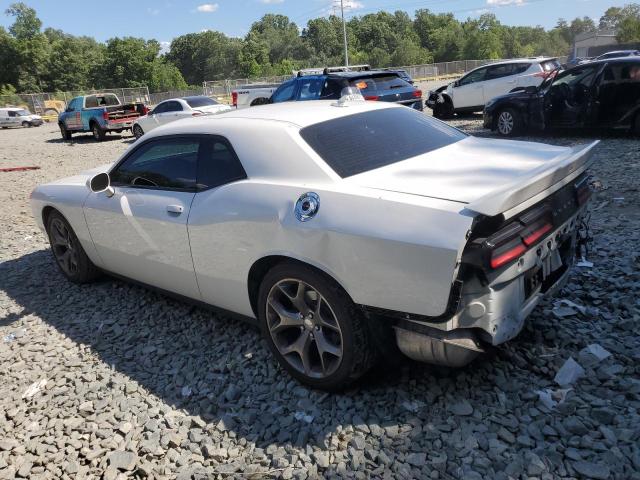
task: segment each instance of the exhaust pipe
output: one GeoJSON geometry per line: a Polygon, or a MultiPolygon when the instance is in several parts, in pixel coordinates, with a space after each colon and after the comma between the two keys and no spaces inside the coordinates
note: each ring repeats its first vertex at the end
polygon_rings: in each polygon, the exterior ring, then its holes
{"type": "MultiPolygon", "coordinates": [[[[398,347],[405,355],[414,360],[432,364],[456,368],[463,367],[475,359],[479,354],[484,352],[472,331],[466,330],[461,330],[449,332],[443,332],[420,325],[416,325],[416,330],[398,327],[394,327],[398,347]],[[415,331],[419,329],[428,330],[430,334],[415,331]]],[[[411,329],[412,324],[404,324],[411,329]]]]}

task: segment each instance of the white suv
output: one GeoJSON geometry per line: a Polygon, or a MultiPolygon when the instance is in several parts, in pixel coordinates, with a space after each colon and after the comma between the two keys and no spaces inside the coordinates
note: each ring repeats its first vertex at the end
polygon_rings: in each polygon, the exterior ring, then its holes
{"type": "Polygon", "coordinates": [[[538,58],[517,59],[499,62],[483,66],[470,71],[458,80],[429,93],[426,105],[434,111],[434,116],[438,118],[449,118],[455,113],[469,113],[483,110],[485,104],[494,97],[508,93],[518,87],[538,86],[554,71],[561,66],[556,58],[541,57],[538,58]]]}

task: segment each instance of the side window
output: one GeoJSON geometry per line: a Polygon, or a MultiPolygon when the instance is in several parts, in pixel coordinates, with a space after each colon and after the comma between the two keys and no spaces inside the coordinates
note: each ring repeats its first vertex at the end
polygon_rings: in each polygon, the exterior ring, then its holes
{"type": "Polygon", "coordinates": [[[324,83],[322,78],[305,78],[298,83],[300,83],[300,87],[299,100],[314,100],[319,98],[324,83]]]}
{"type": "Polygon", "coordinates": [[[153,114],[157,114],[166,112],[167,106],[169,102],[162,102],[155,107],[151,113],[153,114]]]}
{"type": "Polygon", "coordinates": [[[72,111],[76,111],[80,109],[82,100],[81,98],[74,98],[69,104],[69,109],[72,111]]]}
{"type": "Polygon", "coordinates": [[[182,105],[178,102],[174,101],[169,101],[171,102],[167,102],[167,105],[165,111],[167,112],[171,112],[182,111],[183,109],[182,105]]]}
{"type": "Polygon", "coordinates": [[[342,89],[348,84],[345,82],[341,82],[336,79],[328,78],[324,83],[321,93],[320,99],[339,99],[342,89]]]}
{"type": "Polygon", "coordinates": [[[10,111],[8,112],[9,116],[10,117],[15,117],[17,116],[15,111],[10,111]]]}
{"type": "Polygon", "coordinates": [[[488,67],[485,80],[499,79],[500,78],[512,75],[514,64],[503,64],[499,65],[488,67]]]}
{"type": "Polygon", "coordinates": [[[194,190],[196,183],[197,160],[200,143],[200,138],[170,138],[148,142],[137,149],[111,173],[111,181],[113,185],[145,187],[167,189],[194,190]]]}
{"type": "Polygon", "coordinates": [[[462,86],[467,85],[481,81],[485,80],[486,70],[487,72],[487,67],[481,68],[470,73],[465,76],[458,82],[458,86],[462,86]]]}
{"type": "Polygon", "coordinates": [[[224,139],[216,137],[210,137],[202,140],[198,158],[197,185],[198,190],[205,190],[230,183],[247,178],[246,173],[230,144],[224,139]]]}
{"type": "Polygon", "coordinates": [[[531,63],[520,63],[518,64],[513,64],[513,69],[511,75],[515,75],[524,73],[525,72],[531,67],[531,63]]]}
{"type": "Polygon", "coordinates": [[[271,98],[274,103],[283,102],[287,101],[292,100],[295,92],[296,84],[296,80],[292,80],[288,82],[281,85],[274,93],[271,98]]]}

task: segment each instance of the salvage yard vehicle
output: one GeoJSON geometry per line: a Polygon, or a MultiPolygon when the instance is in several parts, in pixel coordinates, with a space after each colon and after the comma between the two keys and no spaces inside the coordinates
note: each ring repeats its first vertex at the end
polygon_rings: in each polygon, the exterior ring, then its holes
{"type": "Polygon", "coordinates": [[[9,107],[5,108],[0,108],[0,127],[5,129],[11,127],[31,127],[43,125],[43,119],[38,115],[33,114],[21,107],[9,107]]]}
{"type": "Polygon", "coordinates": [[[432,109],[434,117],[443,119],[450,118],[456,113],[470,113],[482,111],[485,104],[495,97],[509,92],[514,89],[540,85],[549,75],[556,73],[560,64],[556,58],[541,57],[539,58],[525,58],[499,62],[483,66],[470,71],[458,80],[429,93],[426,103],[427,107],[432,109]]]}
{"type": "Polygon", "coordinates": [[[107,132],[121,133],[132,128],[133,123],[137,118],[146,114],[148,110],[144,104],[138,102],[122,104],[117,96],[111,93],[106,93],[75,97],[69,103],[66,109],[58,117],[58,123],[63,140],[70,140],[73,133],[84,132],[91,132],[94,138],[99,141],[104,140],[107,132]]]}
{"type": "Polygon", "coordinates": [[[294,78],[281,84],[271,97],[269,103],[276,103],[292,101],[324,100],[339,99],[342,91],[346,88],[357,88],[365,100],[397,103],[418,110],[423,111],[422,91],[418,89],[401,77],[399,71],[360,69],[352,70],[352,67],[335,67],[325,69],[319,74],[316,69],[301,70],[294,78]]]}
{"type": "Polygon", "coordinates": [[[132,130],[135,137],[138,138],[159,126],[178,120],[195,116],[216,114],[230,111],[231,107],[225,104],[221,104],[207,96],[190,96],[186,97],[170,99],[159,103],[147,114],[137,119],[134,123],[132,130]]]}
{"type": "Polygon", "coordinates": [[[396,343],[401,352],[417,360],[455,367],[466,365],[489,345],[499,345],[515,337],[540,299],[558,289],[568,277],[590,192],[587,170],[594,143],[570,148],[531,143],[473,137],[417,111],[386,102],[367,102],[351,93],[338,101],[290,102],[189,119],[156,128],[131,146],[114,164],[36,187],[30,198],[35,221],[47,233],[55,262],[70,282],[87,283],[105,271],[256,322],[279,363],[298,380],[313,387],[334,390],[346,386],[367,371],[379,357],[380,350],[396,343]]]}
{"type": "Polygon", "coordinates": [[[279,84],[250,84],[239,87],[231,92],[232,98],[232,106],[237,109],[241,109],[268,103],[270,98],[274,91],[278,88],[279,84]]]}
{"type": "Polygon", "coordinates": [[[602,128],[627,131],[640,136],[640,57],[630,56],[602,61],[586,63],[560,73],[555,79],[551,78],[539,87],[532,87],[495,98],[486,105],[484,112],[484,126],[504,136],[514,136],[531,129],[540,130],[558,128],[602,128]]]}

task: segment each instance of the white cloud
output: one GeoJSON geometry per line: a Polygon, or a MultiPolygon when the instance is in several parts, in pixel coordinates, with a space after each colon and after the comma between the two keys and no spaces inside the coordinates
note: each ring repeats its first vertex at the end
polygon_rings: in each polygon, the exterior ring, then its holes
{"type": "Polygon", "coordinates": [[[161,40],[160,45],[161,48],[159,53],[162,55],[168,53],[170,49],[171,42],[167,41],[162,41],[161,40]]]}
{"type": "Polygon", "coordinates": [[[207,13],[211,13],[217,11],[219,7],[219,4],[215,3],[206,3],[208,4],[203,4],[198,6],[196,9],[198,12],[207,13]]]}
{"type": "Polygon", "coordinates": [[[284,2],[284,0],[259,0],[261,3],[266,4],[280,4],[284,2]]]}
{"type": "Polygon", "coordinates": [[[525,0],[487,0],[487,5],[496,6],[518,5],[523,5],[525,4],[525,0]]]}
{"type": "Polygon", "coordinates": [[[355,10],[364,8],[364,4],[361,2],[357,0],[345,0],[344,2],[344,6],[345,10],[355,10]]]}
{"type": "Polygon", "coordinates": [[[156,16],[160,13],[160,10],[159,9],[147,8],[147,12],[151,15],[156,16]]]}

